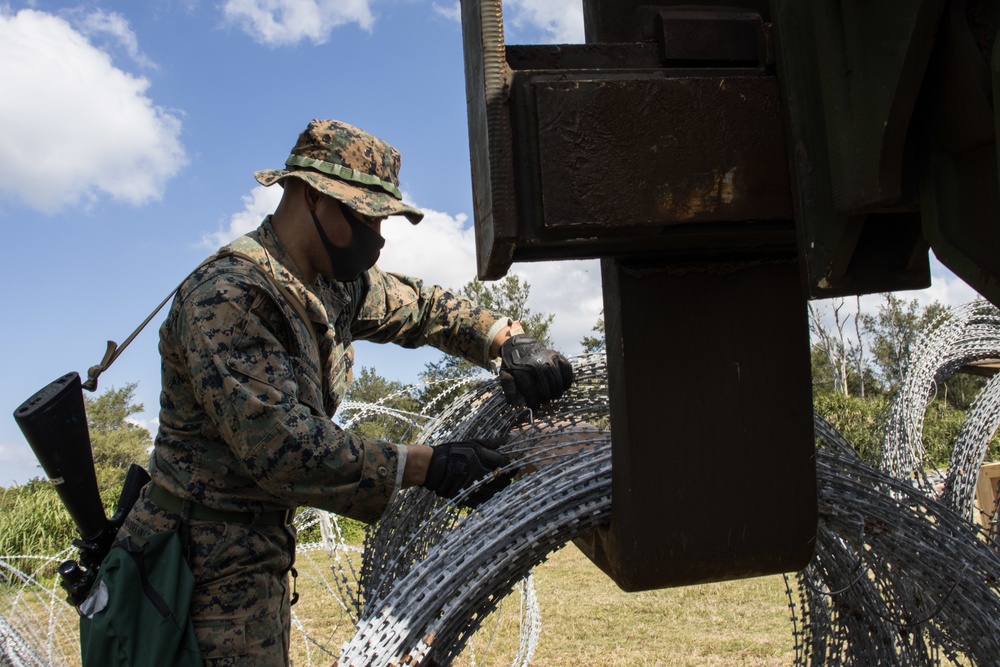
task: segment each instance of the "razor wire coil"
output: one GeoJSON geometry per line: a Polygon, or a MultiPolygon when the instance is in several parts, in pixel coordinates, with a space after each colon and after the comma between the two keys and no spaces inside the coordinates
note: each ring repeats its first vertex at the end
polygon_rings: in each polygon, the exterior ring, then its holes
{"type": "MultiPolygon", "coordinates": [[[[601,354],[574,359],[577,381],[565,397],[534,413],[507,406],[494,376],[465,377],[439,399],[440,411],[407,412],[379,404],[345,403],[345,427],[377,415],[407,423],[419,441],[431,444],[469,438],[504,438],[503,450],[520,472],[516,482],[474,511],[460,509],[460,498],[448,502],[419,487],[398,493],[384,518],[366,531],[362,546],[346,544],[335,517],[317,510],[300,510],[295,523],[302,530],[319,528],[320,539],[298,545],[299,558],[327,559],[321,584],[354,635],[341,647],[312,634],[293,606],[293,626],[305,638],[308,663],[351,665],[449,664],[467,647],[474,663],[490,653],[496,629],[484,625],[494,610],[518,615],[519,639],[512,667],[529,666],[540,637],[541,615],[531,571],[553,551],[610,518],[611,449],[606,367],[601,354]]],[[[880,459],[873,464],[863,461],[841,435],[822,419],[816,418],[819,525],[815,558],[803,571],[785,577],[795,665],[879,665],[996,664],[1000,649],[1000,549],[996,541],[996,507],[979,509],[992,515],[986,530],[974,510],[975,483],[988,443],[1000,421],[1000,375],[990,380],[967,414],[946,471],[925,470],[922,431],[928,401],[946,377],[972,361],[1000,357],[1000,312],[983,301],[958,309],[917,344],[902,387],[882,422],[880,459]]],[[[12,583],[0,592],[0,665],[23,666],[70,664],[72,642],[55,636],[75,612],[62,602],[57,587],[44,588],[31,574],[31,558],[0,557],[0,573],[12,583]]]]}

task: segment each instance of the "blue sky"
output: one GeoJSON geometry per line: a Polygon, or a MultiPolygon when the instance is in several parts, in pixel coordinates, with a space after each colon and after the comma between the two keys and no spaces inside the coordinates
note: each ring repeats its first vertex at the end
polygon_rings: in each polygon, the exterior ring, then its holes
{"type": "MultiPolygon", "coordinates": [[[[0,342],[5,354],[5,379],[0,388],[0,485],[22,482],[41,474],[11,415],[22,401],[49,382],[74,369],[82,374],[101,359],[107,339],[121,342],[202,258],[230,239],[254,227],[275,206],[280,190],[259,188],[251,175],[255,170],[280,167],[299,133],[313,117],[346,120],[386,139],[402,152],[401,185],[407,199],[427,211],[425,221],[415,228],[401,219],[382,226],[388,242],[380,266],[458,289],[476,275],[462,44],[457,2],[422,0],[192,0],[61,2],[0,2],[0,220],[8,249],[2,265],[0,342]]],[[[533,285],[529,305],[536,311],[556,313],[552,334],[557,348],[574,355],[601,312],[600,277],[596,261],[515,265],[514,271],[533,285]]],[[[504,7],[508,43],[580,42],[584,39],[580,0],[509,0],[504,7]]],[[[137,381],[137,399],[147,407],[139,421],[155,428],[159,389],[157,334],[161,313],[101,378],[102,389],[137,381]]],[[[391,378],[410,382],[437,353],[361,344],[357,361],[391,378]]],[[[961,304],[976,295],[938,267],[935,286],[917,297],[961,304]]]]}
{"type": "MultiPolygon", "coordinates": [[[[394,144],[402,154],[401,184],[407,198],[428,212],[425,221],[415,228],[401,218],[384,225],[387,247],[380,265],[457,289],[475,276],[474,243],[462,42],[457,2],[421,0],[167,0],[156,1],[0,2],[0,221],[6,237],[0,334],[9,378],[0,388],[0,486],[41,474],[11,415],[21,402],[49,382],[74,369],[82,375],[101,358],[108,339],[121,342],[203,257],[235,236],[253,228],[275,205],[281,190],[260,188],[252,177],[254,170],[281,167],[298,134],[312,118],[335,118],[358,125],[394,144]]],[[[594,261],[518,267],[516,271],[532,285],[532,309],[557,313],[553,332],[559,348],[574,354],[601,310],[599,269],[594,261]]],[[[507,40],[525,43],[582,41],[582,12],[579,1],[521,0],[507,4],[507,40]]],[[[159,392],[157,336],[160,314],[101,378],[101,389],[138,382],[137,399],[147,407],[140,422],[154,428],[159,392]]],[[[360,345],[357,363],[409,383],[438,352],[401,350],[391,346],[360,345]]]]}

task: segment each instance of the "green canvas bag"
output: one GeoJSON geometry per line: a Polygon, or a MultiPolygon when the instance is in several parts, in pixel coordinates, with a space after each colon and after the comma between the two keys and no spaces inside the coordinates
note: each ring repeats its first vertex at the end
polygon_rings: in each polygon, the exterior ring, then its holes
{"type": "Polygon", "coordinates": [[[106,557],[89,596],[80,606],[82,667],[149,666],[199,667],[203,664],[190,615],[190,606],[194,585],[194,577],[184,557],[177,531],[163,531],[144,538],[131,536],[117,542],[106,557]]]}

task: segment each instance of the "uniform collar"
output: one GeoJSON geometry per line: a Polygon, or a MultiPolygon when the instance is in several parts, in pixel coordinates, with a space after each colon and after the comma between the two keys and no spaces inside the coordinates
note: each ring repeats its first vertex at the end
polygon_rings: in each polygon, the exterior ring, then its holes
{"type": "MultiPolygon", "coordinates": [[[[255,241],[263,253],[252,253],[257,262],[280,282],[286,286],[300,299],[312,321],[327,327],[330,321],[336,318],[350,300],[350,296],[342,284],[320,275],[312,286],[306,284],[299,270],[280,241],[272,226],[272,219],[269,214],[254,232],[249,233],[245,237],[255,241]]],[[[232,244],[236,248],[242,244],[239,239],[232,244]]]]}

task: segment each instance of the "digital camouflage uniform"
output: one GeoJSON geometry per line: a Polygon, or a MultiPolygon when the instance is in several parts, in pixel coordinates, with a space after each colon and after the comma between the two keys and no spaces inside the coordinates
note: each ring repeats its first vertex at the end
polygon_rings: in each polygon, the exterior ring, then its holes
{"type": "Polygon", "coordinates": [[[386,217],[392,215],[404,215],[415,225],[424,216],[422,212],[402,202],[397,179],[402,157],[392,146],[362,130],[342,122],[313,120],[301,135],[286,162],[286,169],[257,171],[254,176],[262,185],[269,186],[286,178],[298,178],[323,193],[333,197],[358,212],[371,217],[386,217]]]}
{"type": "MultiPolygon", "coordinates": [[[[268,217],[257,230],[230,244],[242,257],[225,254],[195,270],[180,287],[161,330],[162,383],[160,423],[150,464],[151,481],[177,498],[216,510],[259,513],[313,506],[367,522],[376,521],[399,489],[406,455],[405,446],[368,439],[343,430],[331,421],[352,380],[353,340],[394,343],[407,347],[430,345],[485,367],[491,341],[510,320],[498,313],[479,308],[441,288],[373,267],[350,285],[319,277],[314,285],[305,285],[276,237],[268,217]],[[297,298],[308,316],[320,346],[291,304],[287,295],[297,298]]],[[[189,520],[190,562],[196,581],[191,613],[206,665],[285,665],[290,627],[288,577],[294,554],[294,529],[289,526],[189,520]]],[[[181,517],[150,500],[147,488],[123,526],[121,535],[180,528],[181,517]]]]}

